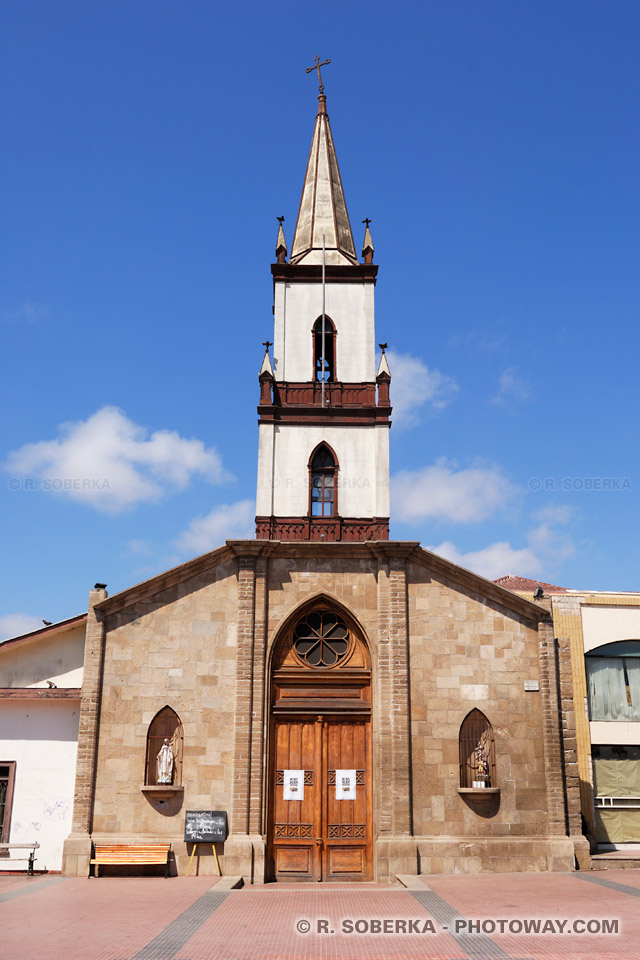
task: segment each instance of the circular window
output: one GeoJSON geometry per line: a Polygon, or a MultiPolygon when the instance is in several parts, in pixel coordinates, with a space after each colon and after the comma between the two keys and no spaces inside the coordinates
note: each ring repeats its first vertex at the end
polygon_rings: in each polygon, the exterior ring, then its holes
{"type": "Polygon", "coordinates": [[[349,646],[349,637],[347,625],[336,615],[327,611],[317,611],[307,615],[296,626],[294,630],[294,646],[297,654],[308,665],[314,667],[332,667],[345,657],[349,646]]]}

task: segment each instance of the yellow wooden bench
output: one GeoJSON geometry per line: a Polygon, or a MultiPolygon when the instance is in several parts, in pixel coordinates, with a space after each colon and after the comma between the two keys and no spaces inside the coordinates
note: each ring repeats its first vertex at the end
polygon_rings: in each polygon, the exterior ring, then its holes
{"type": "Polygon", "coordinates": [[[108,844],[98,843],[94,845],[93,857],[90,861],[90,868],[89,877],[92,876],[92,867],[96,878],[99,874],[99,866],[104,865],[114,866],[125,865],[165,865],[165,878],[169,877],[171,843],[125,844],[108,844]]]}

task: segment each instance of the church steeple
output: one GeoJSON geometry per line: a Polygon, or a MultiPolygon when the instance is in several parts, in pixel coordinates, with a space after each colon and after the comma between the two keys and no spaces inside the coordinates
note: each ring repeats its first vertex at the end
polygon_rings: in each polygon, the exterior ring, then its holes
{"type": "Polygon", "coordinates": [[[357,259],[320,77],[319,106],[289,263],[281,218],[272,273],[274,282],[274,336],[273,367],[270,361],[268,340],[260,373],[259,438],[256,533],[259,539],[309,541],[350,541],[387,540],[389,536],[389,482],[390,374],[384,356],[376,376],[375,353],[374,292],[378,267],[373,262],[373,242],[367,224],[361,264],[357,259]],[[322,267],[323,233],[327,260],[322,267]]]}
{"type": "Polygon", "coordinates": [[[331,265],[354,265],[358,264],[332,133],[326,108],[326,97],[322,91],[318,98],[319,103],[290,258],[290,264],[321,264],[324,233],[327,263],[331,265]]]}

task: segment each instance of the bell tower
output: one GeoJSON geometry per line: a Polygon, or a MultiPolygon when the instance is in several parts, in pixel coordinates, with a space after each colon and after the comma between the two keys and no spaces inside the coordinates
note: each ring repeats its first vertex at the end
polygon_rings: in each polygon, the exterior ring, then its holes
{"type": "Polygon", "coordinates": [[[272,365],[268,340],[260,373],[259,438],[256,534],[259,539],[346,541],[387,540],[389,536],[389,484],[390,374],[384,350],[376,374],[375,361],[374,295],[378,266],[373,263],[374,248],[367,219],[361,261],[357,257],[318,65],[320,89],[317,112],[290,258],[281,217],[272,272],[274,287],[274,345],[272,365]]]}

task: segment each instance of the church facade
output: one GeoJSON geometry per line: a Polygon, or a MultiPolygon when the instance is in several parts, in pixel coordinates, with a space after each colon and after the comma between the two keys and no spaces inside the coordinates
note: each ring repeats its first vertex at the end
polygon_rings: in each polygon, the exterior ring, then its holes
{"type": "MultiPolygon", "coordinates": [[[[63,873],[87,875],[92,843],[171,841],[177,873],[186,873],[192,846],[184,841],[185,811],[218,810],[228,815],[230,836],[217,847],[224,874],[242,875],[246,881],[389,881],[399,874],[572,869],[589,858],[582,833],[569,660],[555,640],[549,610],[406,541],[389,540],[390,373],[384,350],[375,366],[374,298],[377,269],[368,222],[360,261],[357,257],[322,89],[290,256],[281,224],[273,273],[275,324],[273,362],[268,342],[260,374],[259,437],[256,539],[233,542],[109,598],[100,584],[91,593],[88,613],[73,826],[65,845],[63,873]]],[[[215,859],[205,847],[196,851],[198,872],[215,873],[215,859]]]]}

